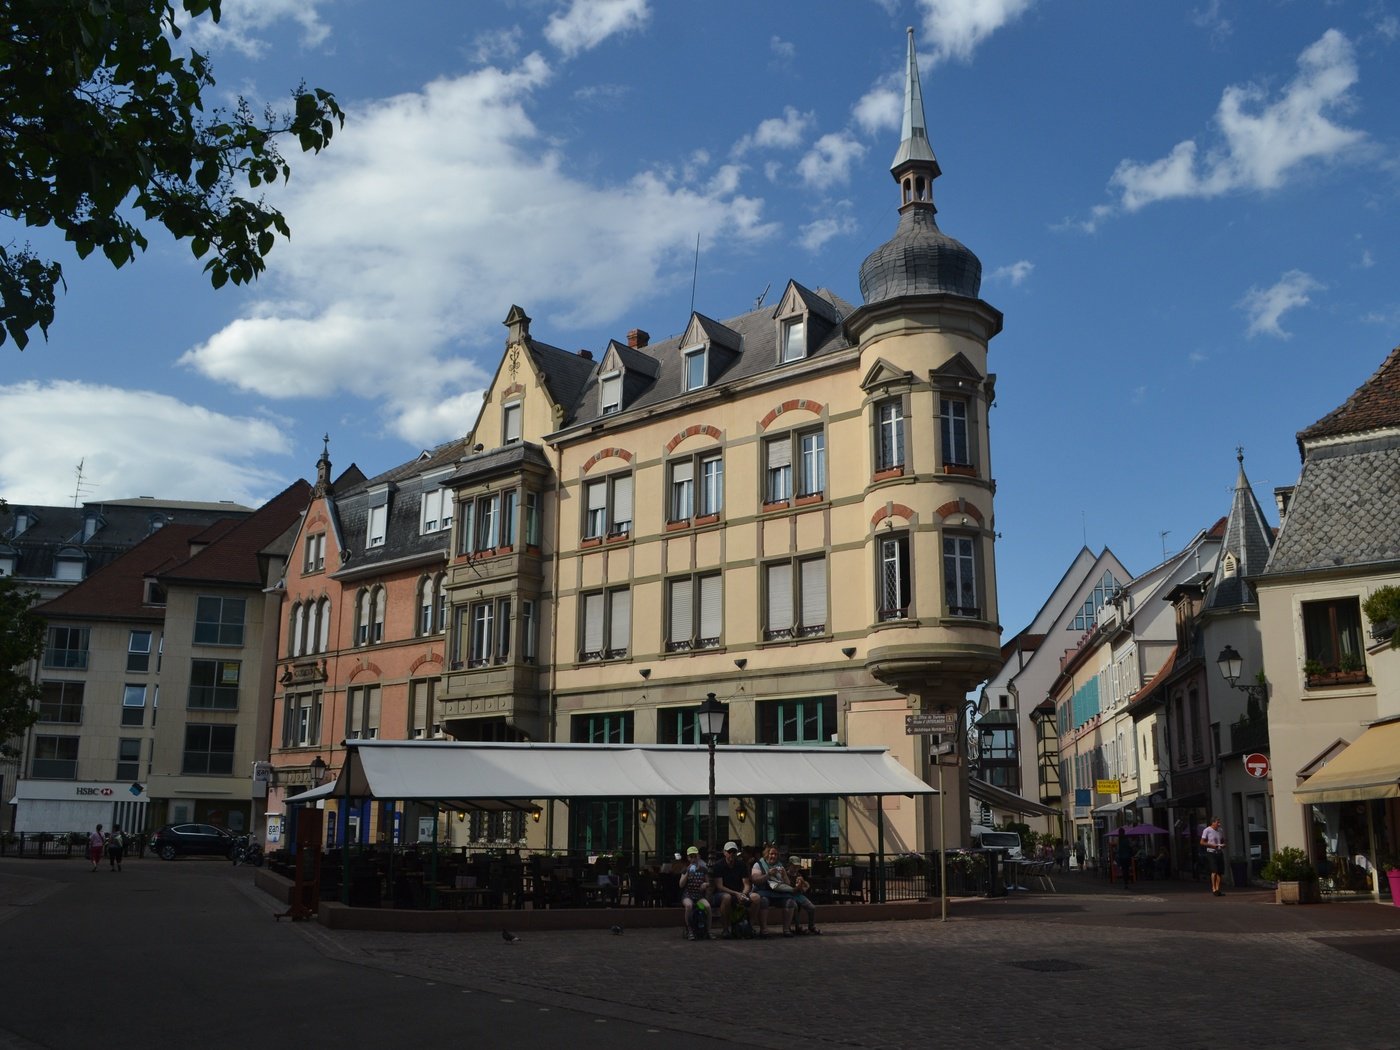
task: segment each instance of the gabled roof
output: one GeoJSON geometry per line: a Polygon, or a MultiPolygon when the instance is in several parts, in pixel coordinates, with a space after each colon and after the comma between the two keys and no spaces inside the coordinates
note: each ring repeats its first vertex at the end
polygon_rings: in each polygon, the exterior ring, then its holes
{"type": "Polygon", "coordinates": [[[160,571],[159,576],[163,582],[201,582],[261,587],[265,582],[261,555],[297,521],[311,496],[311,485],[304,480],[299,479],[261,507],[250,517],[238,523],[219,538],[183,561],[160,571]]]}
{"type": "Polygon", "coordinates": [[[1315,439],[1348,434],[1360,434],[1370,431],[1400,426],[1400,347],[1392,350],[1374,374],[1364,383],[1341,405],[1298,434],[1300,454],[1304,454],[1304,444],[1315,439]]]}
{"type": "Polygon", "coordinates": [[[561,349],[528,336],[525,340],[525,345],[554,403],[562,407],[566,415],[578,403],[596,368],[594,360],[561,349]]]}
{"type": "Polygon", "coordinates": [[[35,613],[44,618],[70,618],[161,622],[164,617],[164,607],[144,605],[145,580],[158,574],[160,570],[183,560],[188,556],[190,545],[207,527],[194,524],[171,524],[163,527],[63,594],[34,608],[35,613]]]}

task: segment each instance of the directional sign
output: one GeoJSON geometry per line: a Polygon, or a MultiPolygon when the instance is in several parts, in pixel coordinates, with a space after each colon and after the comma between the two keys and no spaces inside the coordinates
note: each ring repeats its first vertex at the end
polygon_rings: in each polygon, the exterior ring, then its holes
{"type": "Polygon", "coordinates": [[[944,711],[927,711],[905,716],[905,727],[906,735],[956,733],[958,716],[956,710],[944,711]]]}
{"type": "Polygon", "coordinates": [[[949,741],[932,746],[929,753],[933,756],[950,755],[955,754],[956,750],[955,742],[949,741]]]}
{"type": "Polygon", "coordinates": [[[1252,777],[1262,779],[1268,776],[1270,769],[1269,757],[1261,753],[1251,753],[1245,755],[1243,759],[1246,772],[1252,777]]]}

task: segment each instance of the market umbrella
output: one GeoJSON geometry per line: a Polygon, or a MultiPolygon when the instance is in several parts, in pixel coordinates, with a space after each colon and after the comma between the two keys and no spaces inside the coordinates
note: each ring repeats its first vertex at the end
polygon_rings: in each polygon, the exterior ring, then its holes
{"type": "Polygon", "coordinates": [[[1135,836],[1144,836],[1162,834],[1168,834],[1167,830],[1157,826],[1148,824],[1139,824],[1116,829],[1109,832],[1107,837],[1112,838],[1117,837],[1121,834],[1125,834],[1130,837],[1135,836]]]}

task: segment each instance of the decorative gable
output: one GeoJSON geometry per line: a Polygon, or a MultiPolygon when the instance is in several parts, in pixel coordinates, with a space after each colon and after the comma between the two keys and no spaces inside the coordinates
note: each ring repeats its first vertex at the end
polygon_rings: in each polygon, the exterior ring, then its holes
{"type": "Polygon", "coordinates": [[[738,356],[742,348],[742,338],[739,333],[716,321],[698,313],[693,313],[680,343],[682,370],[682,389],[687,391],[711,386],[738,356]]]}
{"type": "Polygon", "coordinates": [[[836,312],[830,302],[791,279],[773,312],[776,327],[775,339],[778,363],[784,363],[804,359],[823,342],[838,322],[836,312]]]}

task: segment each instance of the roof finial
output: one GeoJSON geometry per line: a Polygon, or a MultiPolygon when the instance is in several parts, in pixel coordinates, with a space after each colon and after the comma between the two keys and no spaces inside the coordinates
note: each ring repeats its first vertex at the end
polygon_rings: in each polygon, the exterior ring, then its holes
{"type": "Polygon", "coordinates": [[[916,50],[913,27],[908,27],[908,51],[901,142],[891,167],[897,179],[901,168],[912,162],[933,166],[931,178],[936,178],[940,173],[936,159],[928,139],[921,87],[918,71],[916,50]]]}

